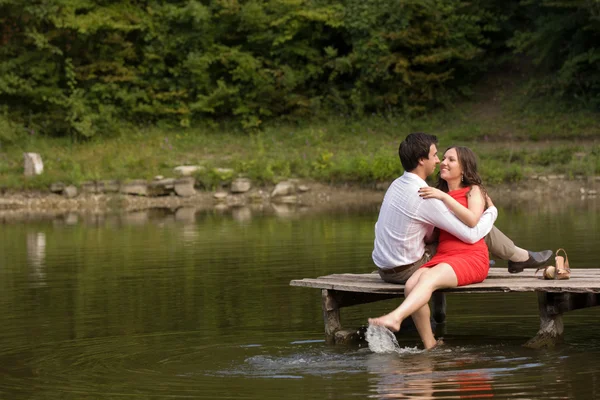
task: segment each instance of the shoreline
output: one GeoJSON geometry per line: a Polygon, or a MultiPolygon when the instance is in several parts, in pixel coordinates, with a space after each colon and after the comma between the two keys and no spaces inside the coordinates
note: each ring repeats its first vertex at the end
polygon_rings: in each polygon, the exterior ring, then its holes
{"type": "MultiPolygon", "coordinates": [[[[289,214],[299,212],[324,212],[345,211],[375,208],[381,203],[389,183],[379,184],[372,189],[350,184],[331,185],[310,181],[298,181],[304,187],[304,191],[299,191],[292,196],[272,197],[273,186],[255,188],[245,193],[238,194],[219,192],[205,191],[199,190],[189,197],[169,196],[148,197],[116,193],[110,194],[95,194],[83,193],[75,198],[68,199],[63,196],[49,192],[35,191],[11,191],[0,195],[0,220],[34,217],[49,217],[70,214],[96,214],[125,213],[145,210],[158,209],[170,210],[174,213],[181,208],[198,212],[214,210],[222,213],[231,212],[243,213],[247,208],[251,212],[289,214]]],[[[519,208],[551,211],[569,206],[575,206],[583,201],[600,208],[600,177],[569,179],[558,176],[543,176],[530,178],[515,183],[485,186],[497,207],[519,208]]]]}

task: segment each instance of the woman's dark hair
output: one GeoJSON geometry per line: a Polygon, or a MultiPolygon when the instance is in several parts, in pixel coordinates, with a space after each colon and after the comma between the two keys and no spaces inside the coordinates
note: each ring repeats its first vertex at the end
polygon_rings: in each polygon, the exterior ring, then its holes
{"type": "Polygon", "coordinates": [[[403,167],[405,171],[410,172],[417,168],[420,159],[423,158],[428,159],[430,150],[432,144],[437,144],[438,141],[436,136],[419,132],[409,134],[401,143],[400,142],[398,153],[403,167]]]}
{"type": "MultiPolygon", "coordinates": [[[[470,187],[474,185],[479,186],[485,203],[487,206],[486,195],[487,193],[482,183],[481,177],[478,173],[478,167],[477,158],[474,152],[467,147],[461,146],[451,146],[445,150],[444,154],[451,149],[455,149],[457,153],[459,163],[463,171],[461,182],[461,187],[470,187]]],[[[440,177],[440,172],[438,172],[438,180],[436,186],[439,189],[445,192],[449,191],[447,182],[440,177]]]]}

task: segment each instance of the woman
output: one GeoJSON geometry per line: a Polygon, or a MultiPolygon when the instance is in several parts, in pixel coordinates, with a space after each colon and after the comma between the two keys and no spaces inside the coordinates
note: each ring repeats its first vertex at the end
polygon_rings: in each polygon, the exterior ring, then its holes
{"type": "MultiPolygon", "coordinates": [[[[428,301],[435,290],[460,286],[483,281],[487,276],[489,269],[489,257],[487,247],[483,239],[474,244],[467,244],[444,231],[440,231],[439,243],[436,255],[410,277],[405,286],[405,299],[400,306],[390,313],[376,319],[369,319],[369,324],[385,326],[393,331],[399,331],[401,322],[411,315],[426,349],[435,348],[436,342],[430,324],[430,312],[428,301]]],[[[481,179],[478,174],[476,158],[473,152],[466,147],[454,146],[447,149],[441,162],[437,188],[424,187],[419,190],[420,194],[424,199],[435,198],[442,200],[451,211],[464,223],[472,227],[476,225],[484,211],[486,203],[491,206],[491,201],[481,185],[481,179]]]]}

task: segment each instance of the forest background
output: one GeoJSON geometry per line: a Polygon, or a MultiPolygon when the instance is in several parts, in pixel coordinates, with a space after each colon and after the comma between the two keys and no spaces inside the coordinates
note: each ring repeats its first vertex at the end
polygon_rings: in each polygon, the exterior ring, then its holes
{"type": "Polygon", "coordinates": [[[0,0],[0,188],[21,189],[46,187],[50,182],[80,183],[86,180],[141,178],[172,174],[174,166],[185,164],[204,165],[196,178],[208,188],[241,174],[266,184],[290,177],[371,185],[392,179],[402,172],[396,149],[402,136],[420,129],[440,136],[440,148],[452,144],[468,144],[480,156],[484,180],[490,183],[517,181],[530,174],[561,173],[570,177],[600,175],[600,44],[600,0],[547,1],[449,0],[57,0],[0,0]],[[41,152],[46,173],[32,179],[22,179],[23,152],[41,152]],[[233,173],[214,168],[231,167],[233,173]]]}

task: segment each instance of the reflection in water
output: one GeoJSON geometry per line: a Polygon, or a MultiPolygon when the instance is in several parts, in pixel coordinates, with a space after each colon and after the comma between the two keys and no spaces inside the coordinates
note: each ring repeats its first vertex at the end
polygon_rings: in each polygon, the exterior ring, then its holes
{"type": "Polygon", "coordinates": [[[243,223],[249,222],[252,218],[252,212],[250,208],[248,207],[237,207],[232,210],[232,218],[237,221],[243,223]]]}
{"type": "MultiPolygon", "coordinates": [[[[415,354],[411,352],[385,355],[377,355],[367,358],[367,366],[369,373],[373,375],[372,382],[372,391],[378,394],[369,397],[385,399],[421,399],[444,398],[449,399],[484,398],[495,397],[492,388],[492,379],[487,369],[471,369],[469,364],[464,364],[454,370],[448,371],[447,356],[442,348],[430,352],[424,351],[415,354]]],[[[447,354],[454,354],[448,350],[447,354]]]]}
{"type": "Polygon", "coordinates": [[[192,245],[198,241],[200,235],[196,226],[196,216],[197,210],[193,207],[182,207],[177,209],[175,213],[175,221],[180,225],[181,233],[181,237],[184,244],[188,245],[192,245]]]}
{"type": "Polygon", "coordinates": [[[276,216],[285,218],[293,216],[298,213],[296,212],[298,211],[296,206],[292,204],[278,203],[272,203],[271,206],[276,216]]]}
{"type": "Polygon", "coordinates": [[[31,281],[31,285],[37,287],[46,285],[45,258],[46,260],[46,235],[42,232],[29,232],[27,235],[27,260],[29,268],[29,276],[31,281]]]}
{"type": "Polygon", "coordinates": [[[183,243],[190,245],[193,245],[197,240],[199,236],[199,233],[195,226],[196,225],[186,224],[181,229],[181,236],[183,243]]]}
{"type": "Polygon", "coordinates": [[[418,353],[398,351],[401,354],[373,355],[367,359],[368,372],[374,376],[371,380],[374,394],[369,397],[383,399],[430,399],[434,398],[455,399],[477,399],[495,397],[492,385],[493,381],[490,371],[473,367],[475,360],[467,361],[459,359],[452,361],[453,357],[460,358],[460,353],[456,354],[450,349],[439,348],[432,351],[422,351],[418,353]]]}
{"type": "Polygon", "coordinates": [[[432,398],[433,392],[433,374],[434,370],[432,356],[433,355],[422,352],[421,353],[403,357],[394,354],[386,355],[374,355],[366,360],[368,372],[375,377],[370,380],[373,382],[371,390],[377,394],[369,397],[382,398],[391,398],[404,399],[408,398],[423,399],[427,399],[432,398]]]}
{"type": "Polygon", "coordinates": [[[144,225],[149,222],[149,218],[150,210],[140,210],[142,211],[131,212],[127,213],[122,216],[123,222],[128,225],[144,225]]]}
{"type": "Polygon", "coordinates": [[[192,224],[195,223],[196,209],[197,208],[191,207],[179,207],[175,212],[175,220],[179,222],[183,222],[188,224],[192,224]]]}
{"type": "Polygon", "coordinates": [[[214,206],[213,210],[219,213],[221,213],[223,214],[229,211],[229,207],[228,205],[223,203],[219,203],[214,206]]]}
{"type": "MultiPolygon", "coordinates": [[[[539,329],[536,294],[485,294],[448,297],[447,346],[426,353],[418,349],[416,333],[402,332],[393,354],[374,354],[366,347],[327,346],[323,341],[321,304],[318,290],[289,287],[289,280],[335,273],[372,272],[371,254],[377,209],[312,215],[295,206],[281,205],[281,209],[227,207],[221,211],[198,211],[192,208],[151,210],[129,214],[75,214],[76,220],[62,213],[56,223],[51,218],[4,223],[0,235],[0,397],[13,400],[127,398],[281,399],[283,392],[286,399],[405,398],[525,398],[539,400],[549,398],[598,398],[600,389],[600,343],[596,334],[599,308],[582,310],[564,316],[566,343],[554,350],[533,351],[520,346],[539,329]]],[[[597,248],[600,216],[593,207],[549,213],[514,210],[503,211],[498,226],[525,248],[567,248],[573,266],[597,266],[597,248]]],[[[390,303],[380,302],[342,309],[342,319],[347,328],[358,327],[374,314],[389,309],[390,303]]]]}
{"type": "Polygon", "coordinates": [[[72,212],[70,213],[69,213],[65,216],[64,221],[66,225],[76,225],[78,222],[79,218],[77,214],[72,212]]]}

